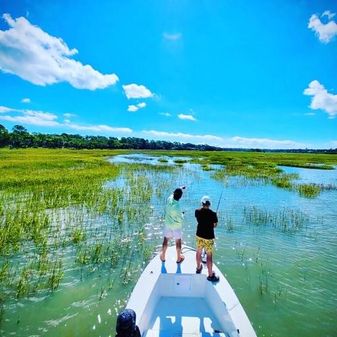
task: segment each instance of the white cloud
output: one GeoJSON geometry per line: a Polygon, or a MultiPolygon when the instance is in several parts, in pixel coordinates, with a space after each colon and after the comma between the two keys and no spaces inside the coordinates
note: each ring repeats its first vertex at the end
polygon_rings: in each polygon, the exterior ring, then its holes
{"type": "Polygon", "coordinates": [[[332,11],[326,10],[328,11],[323,12],[322,17],[327,16],[330,21],[336,14],[331,12],[332,11]]]}
{"type": "Polygon", "coordinates": [[[31,103],[31,99],[29,98],[24,98],[20,101],[23,103],[28,103],[26,104],[31,103]]]}
{"type": "Polygon", "coordinates": [[[329,149],[329,147],[332,148],[337,148],[337,140],[333,140],[332,142],[331,140],[328,146],[329,149]]]}
{"type": "Polygon", "coordinates": [[[4,113],[12,111],[13,109],[3,106],[0,106],[0,113],[4,113]]]}
{"type": "Polygon", "coordinates": [[[195,117],[193,115],[187,114],[179,114],[178,117],[179,119],[184,120],[196,121],[195,117]]]}
{"type": "MultiPolygon", "coordinates": [[[[0,112],[6,113],[11,112],[16,113],[16,115],[0,115],[0,120],[3,120],[15,123],[26,124],[31,125],[51,127],[67,127],[74,130],[80,131],[84,131],[103,132],[107,133],[111,132],[123,134],[128,134],[132,133],[132,129],[128,128],[118,127],[114,127],[106,125],[84,125],[72,123],[69,119],[65,119],[63,123],[57,121],[58,116],[52,113],[45,112],[41,111],[28,110],[24,109],[17,109],[1,106],[0,107],[0,112]]],[[[62,115],[70,117],[77,115],[66,113],[62,115]]]]}
{"type": "Polygon", "coordinates": [[[306,144],[290,140],[278,140],[266,138],[251,138],[238,136],[225,138],[214,135],[187,134],[187,133],[150,130],[142,130],[137,136],[145,138],[175,142],[199,144],[207,144],[209,145],[227,148],[250,148],[273,149],[288,149],[309,148],[310,146],[306,144]]]}
{"type": "Polygon", "coordinates": [[[231,146],[235,147],[248,148],[252,148],[275,149],[288,149],[301,148],[305,148],[306,146],[305,144],[290,140],[277,140],[266,138],[249,138],[237,136],[230,138],[231,144],[231,146]]]}
{"type": "Polygon", "coordinates": [[[146,107],[146,103],[144,102],[142,102],[136,105],[140,108],[145,108],[146,107]]]}
{"type": "Polygon", "coordinates": [[[127,85],[123,85],[123,88],[128,99],[135,98],[146,98],[153,97],[153,93],[147,88],[143,85],[131,84],[127,85]]]}
{"type": "Polygon", "coordinates": [[[11,109],[7,112],[11,111],[14,112],[20,112],[23,114],[14,116],[10,115],[2,115],[0,116],[0,120],[3,120],[11,122],[18,123],[33,125],[40,126],[58,126],[62,125],[60,123],[56,121],[57,117],[56,115],[51,113],[39,111],[25,110],[19,110],[11,109]]]}
{"type": "Polygon", "coordinates": [[[309,84],[309,87],[304,90],[304,95],[313,96],[311,101],[310,108],[316,110],[321,109],[329,114],[329,118],[334,118],[337,114],[337,95],[334,95],[328,92],[323,85],[321,85],[316,79],[309,84]]]}
{"type": "Polygon", "coordinates": [[[131,112],[135,112],[138,111],[139,108],[135,105],[129,105],[127,111],[131,112]]]}
{"type": "Polygon", "coordinates": [[[189,134],[178,132],[171,132],[151,130],[142,130],[141,133],[143,137],[149,137],[153,139],[166,140],[168,141],[189,142],[197,144],[215,144],[219,145],[224,143],[224,138],[212,135],[199,135],[189,134]]]}
{"type": "Polygon", "coordinates": [[[314,14],[310,17],[308,25],[308,28],[313,30],[318,37],[321,42],[325,43],[329,43],[337,34],[337,24],[332,19],[335,15],[335,13],[331,13],[330,11],[325,11],[321,16],[321,18],[326,17],[328,18],[328,23],[323,23],[318,15],[314,14]]]}
{"type": "Polygon", "coordinates": [[[159,114],[166,117],[171,117],[172,115],[170,113],[166,112],[163,112],[159,114]]]}
{"type": "Polygon", "coordinates": [[[164,39],[171,41],[176,41],[180,39],[181,39],[182,35],[181,33],[170,33],[164,32],[163,35],[164,39]]]}
{"type": "Polygon", "coordinates": [[[129,128],[113,127],[106,125],[82,125],[73,123],[65,122],[64,125],[74,130],[81,131],[86,131],[103,132],[107,132],[128,133],[126,134],[132,133],[132,129],[129,128]]]}
{"type": "Polygon", "coordinates": [[[69,82],[74,88],[92,90],[105,88],[114,84],[119,80],[116,74],[103,74],[94,69],[89,65],[85,65],[71,58],[73,56],[79,52],[75,49],[70,49],[62,39],[50,35],[37,26],[31,24],[26,18],[22,17],[14,19],[8,13],[2,16],[11,28],[5,31],[0,30],[0,69],[4,72],[14,74],[34,84],[43,86],[61,82],[69,82]]]}
{"type": "Polygon", "coordinates": [[[146,103],[144,102],[140,102],[142,103],[138,103],[137,105],[129,105],[127,110],[130,112],[134,112],[138,111],[138,110],[146,107],[146,103]]]}

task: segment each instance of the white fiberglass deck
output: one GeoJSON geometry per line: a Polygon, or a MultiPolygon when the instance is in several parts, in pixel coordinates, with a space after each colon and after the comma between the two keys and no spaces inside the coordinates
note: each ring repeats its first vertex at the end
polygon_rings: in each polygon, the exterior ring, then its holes
{"type": "Polygon", "coordinates": [[[126,307],[135,310],[137,317],[137,324],[143,337],[239,337],[257,337],[238,299],[227,281],[218,268],[214,264],[214,270],[220,277],[220,282],[213,284],[207,280],[207,271],[205,267],[201,274],[196,274],[195,251],[188,247],[184,247],[185,262],[177,265],[175,247],[169,247],[167,251],[166,262],[161,262],[158,255],[152,259],[143,272],[134,289],[126,307]]]}
{"type": "Polygon", "coordinates": [[[150,337],[167,337],[187,335],[200,336],[207,336],[220,335],[216,332],[221,332],[221,326],[214,315],[204,298],[169,297],[162,297],[158,302],[151,318],[148,329],[143,336],[150,337]]]}

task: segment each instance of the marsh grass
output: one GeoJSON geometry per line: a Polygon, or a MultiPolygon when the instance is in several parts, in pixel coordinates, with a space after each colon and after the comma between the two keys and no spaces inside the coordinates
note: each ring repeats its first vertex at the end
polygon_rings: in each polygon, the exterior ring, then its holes
{"type": "Polygon", "coordinates": [[[218,213],[218,219],[220,224],[224,227],[227,232],[234,232],[235,228],[235,223],[232,217],[228,215],[219,215],[218,213]]]}
{"type": "Polygon", "coordinates": [[[258,287],[258,291],[261,296],[262,296],[269,293],[270,291],[270,276],[271,276],[270,272],[270,268],[262,262],[260,262],[259,266],[260,270],[258,287]]]}
{"type": "Polygon", "coordinates": [[[245,207],[243,212],[244,222],[250,225],[258,226],[270,226],[277,229],[281,230],[283,232],[295,232],[301,229],[307,225],[309,221],[308,216],[304,213],[298,210],[288,209],[290,208],[284,208],[278,211],[273,212],[258,208],[254,206],[248,206],[250,207],[245,207]]]}
{"type": "Polygon", "coordinates": [[[308,198],[314,198],[318,196],[320,194],[321,190],[321,186],[316,184],[300,184],[296,186],[300,196],[308,198]]]}
{"type": "MultiPolygon", "coordinates": [[[[167,191],[179,178],[180,166],[187,162],[185,158],[178,160],[175,165],[146,165],[139,164],[115,165],[107,162],[106,157],[129,152],[125,151],[89,151],[32,149],[16,150],[0,149],[0,317],[7,301],[35,295],[52,293],[60,287],[64,278],[70,275],[81,280],[94,274],[107,275],[108,282],[100,287],[99,298],[103,298],[108,290],[114,289],[114,283],[125,284],[126,288],[132,284],[152,255],[154,247],[148,242],[146,225],[153,214],[153,203],[155,199],[162,208],[167,196],[167,191]]],[[[180,152],[155,152],[159,155],[191,157],[191,162],[203,165],[203,169],[208,170],[216,163],[224,168],[214,171],[214,177],[227,184],[229,177],[240,177],[248,184],[253,181],[258,184],[273,184],[278,187],[293,190],[293,175],[287,175],[277,165],[284,164],[286,158],[294,165],[313,162],[316,157],[305,156],[306,160],[289,155],[277,155],[216,152],[180,152]]],[[[244,222],[256,226],[271,226],[286,232],[293,232],[305,226],[307,220],[305,214],[287,209],[274,213],[259,209],[245,208],[244,222]]],[[[236,227],[232,219],[228,217],[225,222],[225,229],[229,232],[235,231],[236,227]]],[[[261,272],[261,290],[264,294],[268,288],[267,275],[261,272]]],[[[317,160],[322,164],[326,160],[327,166],[333,163],[332,158],[319,156],[317,160]]],[[[246,249],[242,248],[238,256],[243,262],[246,257],[246,249]]]]}
{"type": "MultiPolygon", "coordinates": [[[[325,187],[316,185],[314,186],[304,186],[296,184],[295,180],[298,178],[298,174],[288,174],[283,171],[282,166],[316,169],[332,170],[337,163],[337,157],[332,154],[311,154],[307,153],[303,154],[281,153],[247,152],[229,152],[221,151],[217,152],[199,151],[152,151],[153,155],[159,155],[190,157],[190,162],[200,164],[204,171],[211,170],[209,165],[214,164],[223,166],[223,170],[217,170],[213,176],[215,179],[222,180],[229,177],[241,177],[246,180],[240,180],[240,185],[248,185],[253,183],[264,184],[271,184],[277,187],[297,192],[303,197],[312,198],[316,197],[319,193],[318,188],[322,190],[328,190],[329,186],[325,187]]],[[[335,189],[331,185],[329,189],[335,189]]]]}
{"type": "Polygon", "coordinates": [[[2,174],[0,178],[0,293],[4,294],[2,299],[4,303],[12,297],[22,298],[38,293],[53,292],[59,287],[65,274],[70,270],[79,270],[78,277],[82,279],[88,275],[103,268],[109,270],[110,274],[122,274],[123,268],[131,268],[135,272],[130,276],[127,272],[121,280],[127,285],[142,268],[134,264],[140,259],[146,261],[151,250],[146,240],[143,225],[152,213],[150,202],[154,192],[151,175],[166,172],[172,172],[172,168],[135,166],[117,166],[107,162],[105,157],[121,153],[118,151],[82,151],[60,150],[11,150],[1,149],[0,153],[1,157],[0,166],[2,174]],[[123,176],[123,187],[105,188],[105,182],[113,180],[119,176],[123,176]],[[138,247],[133,250],[130,257],[130,247],[138,247]]]}

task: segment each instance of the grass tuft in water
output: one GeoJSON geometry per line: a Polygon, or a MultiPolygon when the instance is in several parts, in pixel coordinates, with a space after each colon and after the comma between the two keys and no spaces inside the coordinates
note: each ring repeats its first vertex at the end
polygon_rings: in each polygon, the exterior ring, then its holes
{"type": "Polygon", "coordinates": [[[319,185],[315,184],[301,184],[297,186],[298,191],[300,195],[300,196],[308,198],[313,198],[317,197],[320,193],[321,192],[321,188],[319,185]]]}

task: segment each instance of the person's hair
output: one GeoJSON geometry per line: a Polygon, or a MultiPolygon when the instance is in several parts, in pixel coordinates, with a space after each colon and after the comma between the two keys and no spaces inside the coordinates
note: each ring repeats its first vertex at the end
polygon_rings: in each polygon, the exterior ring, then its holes
{"type": "Polygon", "coordinates": [[[173,197],[175,200],[179,200],[182,196],[183,192],[181,188],[176,188],[178,189],[175,189],[173,193],[173,197]]]}
{"type": "Polygon", "coordinates": [[[117,316],[116,329],[116,337],[140,337],[140,332],[138,327],[136,324],[136,314],[134,310],[130,309],[125,309],[117,316]]]}

